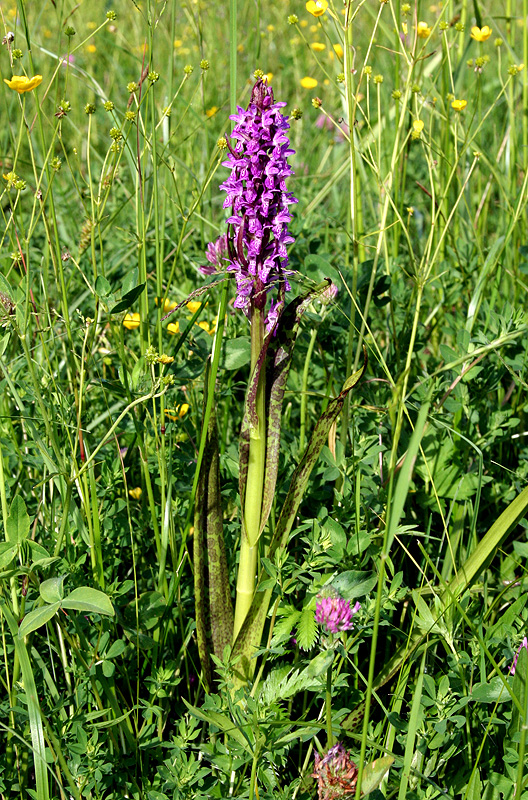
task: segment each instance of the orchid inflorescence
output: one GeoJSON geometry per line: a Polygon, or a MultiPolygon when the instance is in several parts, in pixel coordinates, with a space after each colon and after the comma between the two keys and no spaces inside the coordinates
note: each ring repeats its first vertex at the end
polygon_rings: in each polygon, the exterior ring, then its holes
{"type": "MultiPolygon", "coordinates": [[[[286,178],[294,173],[286,159],[294,153],[285,132],[290,126],[280,110],[287,103],[274,101],[273,91],[262,78],[253,87],[250,103],[246,110],[238,106],[238,113],[230,116],[236,123],[230,137],[235,143],[233,147],[228,141],[229,156],[223,164],[231,169],[231,175],[219,186],[226,194],[224,208],[231,207],[232,212],[227,222],[230,227],[227,241],[228,253],[227,270],[235,273],[238,292],[233,306],[242,310],[250,320],[254,309],[264,311],[269,291],[276,283],[279,288],[279,299],[273,299],[266,317],[267,328],[271,328],[276,320],[283,295],[290,287],[286,277],[289,273],[287,246],[295,241],[287,229],[292,218],[288,207],[298,201],[286,188],[286,178]]],[[[211,252],[207,257],[211,264],[216,253],[211,252]]]]}

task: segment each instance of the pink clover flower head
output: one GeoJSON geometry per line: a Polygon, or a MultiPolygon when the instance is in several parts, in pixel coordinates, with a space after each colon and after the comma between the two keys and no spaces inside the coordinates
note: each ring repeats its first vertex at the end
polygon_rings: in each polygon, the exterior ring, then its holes
{"type": "Polygon", "coordinates": [[[226,263],[228,259],[228,245],[227,234],[222,234],[215,241],[208,244],[205,253],[208,264],[199,267],[199,271],[204,275],[211,275],[220,272],[226,267],[226,263]]]}
{"type": "MultiPolygon", "coordinates": [[[[286,188],[286,180],[293,172],[286,159],[295,152],[290,147],[286,131],[290,128],[287,119],[280,110],[287,103],[275,102],[272,88],[260,78],[254,86],[248,108],[237,107],[237,113],[229,117],[236,123],[230,136],[228,160],[222,163],[231,170],[231,175],[218,187],[226,193],[224,208],[230,208],[228,242],[229,262],[226,268],[236,274],[237,294],[233,306],[242,310],[250,320],[254,309],[263,311],[266,307],[267,295],[274,286],[278,287],[279,305],[283,302],[285,292],[291,288],[286,277],[289,273],[287,246],[295,241],[287,229],[292,217],[288,207],[299,201],[286,188]]],[[[269,330],[272,326],[278,312],[276,302],[266,323],[269,330]]]]}
{"type": "Polygon", "coordinates": [[[528,649],[528,637],[525,636],[514,657],[510,670],[510,674],[515,675],[516,667],[519,656],[522,648],[528,649]]]}
{"type": "Polygon", "coordinates": [[[349,754],[342,744],[337,742],[323,757],[316,753],[313,777],[317,779],[319,800],[335,800],[349,794],[355,793],[358,773],[358,769],[356,765],[351,759],[349,754]]]}
{"type": "Polygon", "coordinates": [[[315,619],[322,626],[326,633],[336,633],[353,628],[353,617],[361,607],[357,601],[352,609],[349,601],[338,596],[334,597],[329,596],[327,597],[320,597],[316,604],[315,619]]]}

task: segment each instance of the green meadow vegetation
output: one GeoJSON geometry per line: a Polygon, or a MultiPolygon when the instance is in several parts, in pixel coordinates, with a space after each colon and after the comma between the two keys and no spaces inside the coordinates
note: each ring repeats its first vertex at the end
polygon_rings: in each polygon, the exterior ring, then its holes
{"type": "Polygon", "coordinates": [[[308,0],[115,0],[8,0],[2,4],[0,171],[0,700],[0,798],[4,800],[199,800],[203,799],[296,800],[368,797],[372,800],[526,800],[528,796],[528,522],[528,217],[528,0],[308,0]],[[232,115],[271,93],[287,121],[290,207],[287,293],[280,269],[268,291],[279,299],[275,328],[254,299],[245,314],[233,272],[221,258],[213,275],[208,245],[229,234],[228,260],[249,258],[223,204],[235,145],[232,115]]]}

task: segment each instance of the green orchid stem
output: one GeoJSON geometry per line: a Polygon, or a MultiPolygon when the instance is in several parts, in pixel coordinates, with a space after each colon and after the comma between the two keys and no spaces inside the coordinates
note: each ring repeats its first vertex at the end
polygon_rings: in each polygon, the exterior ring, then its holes
{"type": "MultiPolygon", "coordinates": [[[[243,511],[243,521],[236,595],[233,641],[235,641],[251,605],[255,589],[255,585],[263,492],[265,471],[266,445],[265,394],[265,368],[262,367],[257,387],[256,400],[257,425],[251,430],[247,479],[243,511]]],[[[264,320],[262,311],[253,308],[251,327],[251,375],[254,371],[264,342],[264,320]]]]}

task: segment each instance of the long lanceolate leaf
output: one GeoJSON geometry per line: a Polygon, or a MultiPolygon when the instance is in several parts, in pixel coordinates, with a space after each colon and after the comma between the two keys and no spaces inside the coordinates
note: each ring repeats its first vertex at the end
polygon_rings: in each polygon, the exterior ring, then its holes
{"type": "Polygon", "coordinates": [[[233,632],[233,615],[223,534],[223,521],[220,490],[218,442],[216,416],[213,409],[209,418],[205,451],[202,461],[195,499],[194,534],[193,538],[196,617],[197,634],[199,653],[206,683],[210,687],[212,679],[210,656],[212,652],[221,659],[226,644],[231,644],[233,632]]]}
{"type": "MultiPolygon", "coordinates": [[[[365,349],[364,365],[346,381],[340,394],[331,401],[315,426],[310,442],[301,460],[292,477],[288,493],[283,505],[268,552],[268,558],[273,559],[277,550],[286,547],[291,530],[312,471],[319,457],[322,448],[326,441],[331,427],[337,418],[349,393],[359,382],[366,368],[367,357],[365,349]]],[[[259,592],[258,587],[247,617],[234,645],[234,656],[242,656],[237,668],[244,680],[249,678],[253,672],[255,663],[251,656],[260,643],[271,596],[271,589],[259,592]]]]}
{"type": "MultiPolygon", "coordinates": [[[[445,590],[439,592],[442,607],[446,608],[450,603],[459,599],[464,593],[478,578],[488,566],[506,538],[523,517],[528,513],[528,487],[526,487],[508,506],[496,520],[471,554],[460,568],[445,590]]],[[[376,679],[374,688],[379,688],[391,679],[400,668],[405,660],[417,649],[427,636],[427,632],[420,633],[416,632],[407,644],[400,648],[386,665],[376,679]]]]}
{"type": "Polygon", "coordinates": [[[0,602],[0,607],[9,627],[21,669],[28,710],[35,775],[35,783],[37,800],[49,800],[49,790],[43,728],[39,703],[32,667],[24,640],[18,634],[18,626],[15,618],[4,602],[0,602]]]}

